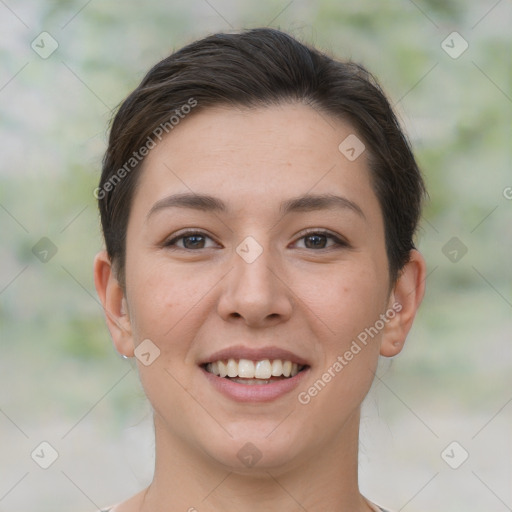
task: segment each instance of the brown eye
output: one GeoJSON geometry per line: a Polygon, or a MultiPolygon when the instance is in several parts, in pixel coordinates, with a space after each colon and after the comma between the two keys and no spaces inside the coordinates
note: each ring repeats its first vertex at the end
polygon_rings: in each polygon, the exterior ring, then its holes
{"type": "Polygon", "coordinates": [[[305,237],[304,236],[305,244],[306,248],[324,248],[327,242],[326,238],[327,239],[326,235],[318,234],[312,234],[314,235],[309,235],[305,237]]]}
{"type": "Polygon", "coordinates": [[[208,248],[213,246],[206,246],[208,240],[213,240],[208,236],[200,232],[187,232],[175,237],[164,243],[164,247],[176,249],[189,250],[203,249],[208,248]]]}
{"type": "Polygon", "coordinates": [[[204,247],[205,239],[206,238],[201,235],[192,235],[188,236],[182,237],[183,241],[183,244],[186,249],[191,249],[202,248],[204,247]]]}
{"type": "Polygon", "coordinates": [[[323,231],[314,231],[307,233],[297,240],[299,241],[304,240],[304,249],[314,249],[318,250],[334,248],[338,247],[347,247],[350,245],[348,243],[329,232],[323,231]],[[330,239],[332,242],[329,246],[328,244],[330,239]]]}

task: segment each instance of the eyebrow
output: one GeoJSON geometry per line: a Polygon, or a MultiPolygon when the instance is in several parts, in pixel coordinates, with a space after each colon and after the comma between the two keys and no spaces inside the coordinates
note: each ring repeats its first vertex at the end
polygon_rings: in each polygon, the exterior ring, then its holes
{"type": "MultiPolygon", "coordinates": [[[[354,202],[345,197],[332,194],[307,194],[307,195],[296,197],[282,202],[279,209],[283,216],[293,212],[308,212],[322,210],[344,209],[355,213],[362,218],[367,220],[361,208],[354,202]]],[[[230,210],[226,203],[220,199],[210,195],[193,193],[182,193],[168,196],[156,202],[147,214],[147,219],[156,212],[164,209],[176,207],[194,209],[207,212],[226,213],[230,210]]]]}

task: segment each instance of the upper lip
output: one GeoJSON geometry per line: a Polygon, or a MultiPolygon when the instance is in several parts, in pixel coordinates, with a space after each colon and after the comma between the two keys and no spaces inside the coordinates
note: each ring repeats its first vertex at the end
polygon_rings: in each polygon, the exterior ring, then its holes
{"type": "Polygon", "coordinates": [[[198,364],[201,365],[214,362],[221,360],[236,359],[246,359],[254,361],[259,361],[267,359],[272,360],[278,359],[283,360],[288,360],[299,365],[309,365],[309,363],[303,358],[290,351],[275,346],[263,347],[258,349],[245,347],[241,345],[226,348],[216,352],[202,359],[198,364]]]}

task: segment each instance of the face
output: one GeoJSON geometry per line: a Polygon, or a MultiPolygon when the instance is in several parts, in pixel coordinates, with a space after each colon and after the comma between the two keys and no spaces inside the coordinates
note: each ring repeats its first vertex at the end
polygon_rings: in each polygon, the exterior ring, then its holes
{"type": "Polygon", "coordinates": [[[132,344],[145,353],[146,362],[159,355],[149,366],[137,361],[142,384],[155,412],[156,428],[188,451],[229,467],[244,470],[244,455],[261,454],[260,467],[277,468],[306,461],[313,454],[339,445],[344,429],[358,421],[358,409],[371,384],[383,336],[392,314],[382,212],[372,189],[365,152],[351,162],[337,148],[346,137],[354,133],[350,125],[318,113],[307,105],[291,104],[258,109],[210,108],[188,117],[148,154],[133,200],[127,231],[126,256],[126,304],[132,344]],[[220,376],[227,371],[238,378],[220,376]],[[290,364],[292,376],[284,377],[290,364]]]}

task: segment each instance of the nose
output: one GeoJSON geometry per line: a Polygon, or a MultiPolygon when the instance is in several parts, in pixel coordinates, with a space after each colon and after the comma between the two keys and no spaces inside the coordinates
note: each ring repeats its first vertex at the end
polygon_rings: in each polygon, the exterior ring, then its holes
{"type": "Polygon", "coordinates": [[[251,327],[258,328],[269,326],[288,320],[292,314],[293,306],[293,294],[276,256],[271,254],[268,249],[264,249],[254,260],[254,254],[247,258],[242,251],[233,253],[232,263],[234,268],[230,271],[222,282],[223,288],[218,304],[218,313],[224,320],[232,322],[237,321],[242,322],[251,327]]]}

